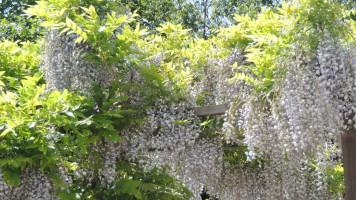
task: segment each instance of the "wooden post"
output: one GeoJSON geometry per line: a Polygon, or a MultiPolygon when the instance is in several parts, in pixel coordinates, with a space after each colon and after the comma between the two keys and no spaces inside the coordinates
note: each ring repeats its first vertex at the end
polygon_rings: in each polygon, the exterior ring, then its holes
{"type": "Polygon", "coordinates": [[[349,130],[345,130],[343,134],[342,135],[342,151],[343,157],[344,175],[345,191],[346,195],[345,196],[345,200],[356,200],[356,129],[352,126],[349,130]]]}

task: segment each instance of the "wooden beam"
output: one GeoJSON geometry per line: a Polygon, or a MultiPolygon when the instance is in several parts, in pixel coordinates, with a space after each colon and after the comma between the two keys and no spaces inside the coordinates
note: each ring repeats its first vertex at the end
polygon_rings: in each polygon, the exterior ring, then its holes
{"type": "MultiPolygon", "coordinates": [[[[247,148],[247,146],[225,146],[221,148],[224,151],[233,151],[242,150],[246,150],[247,148]]],[[[156,151],[161,152],[164,150],[159,148],[158,149],[154,148],[151,148],[147,150],[150,152],[154,152],[156,151]]]]}
{"type": "Polygon", "coordinates": [[[349,130],[345,130],[341,137],[342,137],[342,147],[343,161],[344,172],[345,194],[345,200],[355,200],[356,198],[356,129],[352,126],[349,130]]]}
{"type": "Polygon", "coordinates": [[[228,109],[228,104],[220,104],[222,105],[205,106],[199,107],[195,107],[189,108],[193,110],[195,115],[199,117],[211,116],[220,115],[224,115],[225,113],[228,109]]]}

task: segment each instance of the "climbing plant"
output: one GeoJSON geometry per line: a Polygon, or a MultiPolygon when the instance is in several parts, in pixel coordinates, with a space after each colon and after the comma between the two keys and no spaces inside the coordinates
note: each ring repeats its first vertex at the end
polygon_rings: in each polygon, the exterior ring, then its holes
{"type": "Polygon", "coordinates": [[[344,191],[340,134],[355,125],[355,49],[353,11],[336,1],[300,0],[281,3],[280,7],[256,9],[253,15],[235,15],[236,23],[201,39],[183,25],[165,22],[152,31],[142,29],[135,12],[131,13],[123,6],[124,2],[77,0],[58,1],[48,0],[30,6],[26,13],[40,18],[47,31],[42,43],[2,41],[0,45],[0,170],[0,197],[10,196],[14,198],[42,199],[198,199],[203,190],[220,199],[343,199],[344,191]],[[229,109],[225,115],[199,119],[188,109],[194,106],[228,104],[229,109]],[[33,191],[25,185],[39,185],[33,191]]]}

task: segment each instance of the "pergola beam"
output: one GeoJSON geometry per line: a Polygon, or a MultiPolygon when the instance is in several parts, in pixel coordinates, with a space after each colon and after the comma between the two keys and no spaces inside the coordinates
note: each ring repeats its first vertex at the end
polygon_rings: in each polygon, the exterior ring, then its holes
{"type": "Polygon", "coordinates": [[[194,112],[195,115],[199,117],[213,116],[220,115],[224,115],[225,113],[228,109],[228,104],[223,104],[219,105],[207,106],[197,107],[193,107],[191,108],[194,112]]]}

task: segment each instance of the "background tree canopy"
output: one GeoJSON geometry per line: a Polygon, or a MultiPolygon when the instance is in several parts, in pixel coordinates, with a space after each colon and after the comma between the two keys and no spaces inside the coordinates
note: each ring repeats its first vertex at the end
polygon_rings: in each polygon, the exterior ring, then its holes
{"type": "MultiPolygon", "coordinates": [[[[180,0],[168,1],[170,0],[141,0],[137,1],[119,0],[109,2],[115,2],[127,8],[132,12],[136,11],[139,15],[139,19],[134,23],[139,23],[146,28],[153,31],[162,24],[169,22],[177,24],[182,24],[184,28],[191,29],[195,35],[206,38],[211,35],[221,27],[228,27],[235,23],[234,14],[242,15],[247,14],[252,17],[256,17],[256,14],[261,11],[260,8],[265,7],[276,8],[281,6],[281,2],[270,0],[259,0],[247,1],[225,0],[220,1],[214,0],[198,0],[194,1],[180,0]]],[[[34,0],[15,1],[3,0],[0,5],[1,32],[3,38],[25,41],[28,40],[33,40],[43,33],[43,29],[39,28],[38,19],[33,18],[27,19],[22,11],[30,5],[34,5],[36,1],[34,0]]],[[[354,1],[348,0],[338,0],[343,4],[347,5],[351,9],[355,7],[354,1]]],[[[82,1],[81,5],[90,5],[91,1],[82,1]]],[[[105,4],[106,0],[100,0],[101,4],[105,4]]]]}
{"type": "Polygon", "coordinates": [[[2,0],[0,4],[0,37],[6,39],[17,41],[17,40],[22,41],[35,41],[40,35],[41,37],[44,30],[39,25],[39,20],[33,17],[31,18],[27,18],[24,13],[23,10],[28,8],[28,5],[36,4],[34,0],[23,0],[25,1],[19,0],[12,1],[6,0],[2,0]]]}

